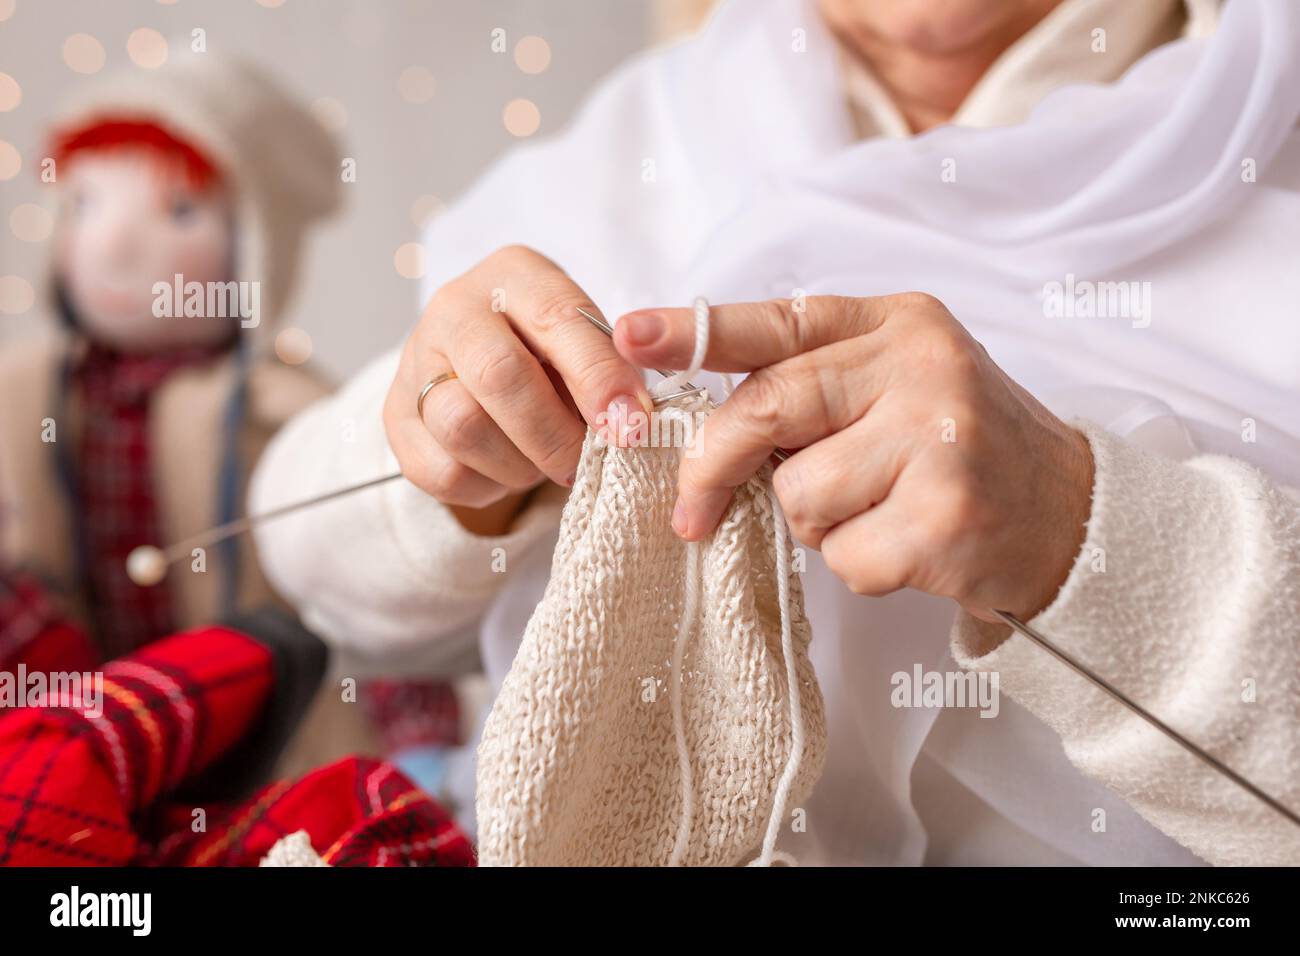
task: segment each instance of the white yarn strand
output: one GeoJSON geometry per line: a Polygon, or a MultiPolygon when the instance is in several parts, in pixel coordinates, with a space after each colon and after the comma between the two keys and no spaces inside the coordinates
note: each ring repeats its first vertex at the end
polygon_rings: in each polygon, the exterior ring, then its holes
{"type": "Polygon", "coordinates": [[[721,394],[722,400],[729,398],[735,390],[736,385],[731,374],[724,372],[719,372],[718,375],[721,381],[721,394]]]}
{"type": "Polygon", "coordinates": [[[798,863],[790,854],[777,852],[775,847],[802,756],[805,736],[801,698],[793,642],[790,605],[789,564],[785,519],[774,489],[769,487],[768,492],[773,514],[776,567],[782,650],[785,661],[791,730],[791,749],[773,800],[773,806],[760,856],[749,865],[771,866],[776,859],[791,865],[798,863]]]}
{"type": "MultiPolygon", "coordinates": [[[[692,541],[687,546],[685,591],[683,613],[674,644],[671,674],[670,697],[681,787],[681,812],[676,839],[668,866],[682,866],[689,845],[694,813],[694,785],[689,748],[685,731],[682,680],[682,667],[686,644],[698,613],[699,595],[699,545],[692,541]]],[[[693,354],[689,367],[658,383],[652,391],[662,395],[678,389],[698,373],[703,364],[708,349],[710,308],[706,299],[699,297],[694,300],[695,340],[693,354]]]]}
{"type": "MultiPolygon", "coordinates": [[[[770,485],[767,490],[772,512],[782,651],[785,662],[791,731],[791,750],[774,795],[772,808],[760,854],[750,865],[770,866],[778,859],[791,865],[797,862],[788,854],[778,852],[775,846],[799,768],[805,737],[791,622],[788,543],[784,515],[774,489],[770,485]]],[[[694,816],[694,788],[690,754],[685,732],[682,680],[682,667],[686,644],[698,613],[699,595],[699,545],[693,541],[687,545],[685,593],[683,613],[674,643],[671,675],[670,698],[681,785],[681,812],[676,839],[668,866],[682,866],[689,843],[694,816]]],[[[664,394],[680,388],[700,371],[707,354],[710,331],[710,307],[704,296],[694,299],[695,343],[689,367],[660,382],[653,391],[664,394]]],[[[733,389],[730,377],[724,376],[725,389],[728,396],[733,389]]]]}
{"type": "Polygon", "coordinates": [[[695,327],[695,335],[694,352],[687,368],[655,384],[650,390],[653,397],[669,394],[680,389],[695,376],[699,373],[704,363],[708,348],[710,327],[710,305],[704,297],[697,297],[693,302],[695,327]]]}
{"type": "Polygon", "coordinates": [[[685,729],[682,681],[682,671],[685,648],[693,627],[698,610],[699,598],[699,544],[691,541],[687,545],[685,594],[682,618],[675,638],[671,670],[670,699],[681,786],[681,811],[675,845],[667,865],[674,867],[683,865],[693,825],[694,807],[694,785],[690,754],[685,729]]]}

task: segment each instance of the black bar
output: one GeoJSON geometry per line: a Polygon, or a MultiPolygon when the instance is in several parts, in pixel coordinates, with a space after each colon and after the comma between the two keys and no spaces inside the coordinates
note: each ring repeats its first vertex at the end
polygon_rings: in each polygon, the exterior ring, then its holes
{"type": "Polygon", "coordinates": [[[93,894],[149,893],[149,938],[167,943],[313,943],[335,946],[354,940],[389,945],[490,944],[513,934],[546,949],[591,938],[610,943],[609,925],[622,926],[628,940],[649,939],[673,948],[699,922],[728,940],[755,934],[769,943],[788,930],[807,940],[847,931],[861,944],[874,939],[905,947],[910,936],[921,949],[945,940],[1038,939],[1066,945],[1097,937],[1184,941],[1195,935],[1229,946],[1255,931],[1291,936],[1295,926],[1297,871],[1282,869],[868,869],[549,871],[460,870],[270,869],[0,870],[0,923],[8,940],[102,940],[131,945],[139,939],[131,927],[53,927],[57,893],[70,902],[74,885],[84,913],[93,894]]]}

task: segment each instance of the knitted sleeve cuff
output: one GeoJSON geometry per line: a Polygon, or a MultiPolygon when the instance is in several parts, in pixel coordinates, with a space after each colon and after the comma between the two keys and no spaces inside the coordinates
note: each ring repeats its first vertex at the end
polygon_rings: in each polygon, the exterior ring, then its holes
{"type": "MultiPolygon", "coordinates": [[[[1202,456],[1183,463],[1151,454],[1087,423],[1078,425],[1090,440],[1096,468],[1087,536],[1067,579],[1053,602],[1030,622],[1039,632],[1143,706],[1238,770],[1294,802],[1300,793],[1300,652],[1295,640],[1295,621],[1300,619],[1300,518],[1295,504],[1254,469],[1230,458],[1202,456]]],[[[999,673],[1000,687],[1056,731],[1073,763],[1126,796],[1139,812],[1199,854],[1217,862],[1261,862],[1300,858],[1298,834],[1281,834],[1281,842],[1258,838],[1244,848],[1203,827],[1206,814],[1228,815],[1238,835],[1251,832],[1247,820],[1269,830],[1283,818],[1206,769],[1191,756],[1025,637],[959,612],[952,634],[952,653],[960,666],[999,673]]]]}
{"type": "Polygon", "coordinates": [[[428,579],[416,580],[422,569],[438,569],[440,578],[435,587],[468,602],[493,596],[504,582],[507,570],[543,538],[554,532],[559,523],[564,501],[562,489],[547,487],[539,490],[530,498],[508,533],[498,536],[481,536],[465,529],[451,511],[408,482],[400,480],[386,489],[385,513],[392,540],[414,585],[430,587],[428,579]]]}

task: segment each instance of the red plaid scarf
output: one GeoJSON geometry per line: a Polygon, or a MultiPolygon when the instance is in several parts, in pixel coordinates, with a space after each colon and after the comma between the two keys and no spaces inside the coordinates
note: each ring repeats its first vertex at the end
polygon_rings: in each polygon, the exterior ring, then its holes
{"type": "MultiPolygon", "coordinates": [[[[102,673],[102,714],[88,713],[81,707],[52,706],[0,711],[0,865],[151,865],[230,866],[256,865],[280,837],[303,829],[326,862],[337,866],[473,866],[472,846],[447,813],[390,765],[363,758],[347,758],[291,783],[275,783],[236,806],[179,800],[169,796],[253,733],[275,685],[272,652],[254,640],[229,628],[209,628],[168,637],[105,667],[102,673]]],[[[48,657],[38,645],[57,636],[47,629],[28,648],[33,655],[48,657]]]]}
{"type": "Polygon", "coordinates": [[[117,657],[172,631],[174,620],[170,594],[166,587],[141,588],[130,581],[124,568],[129,553],[139,545],[162,545],[156,490],[153,485],[153,453],[149,441],[149,404],[154,389],[177,369],[212,359],[225,350],[189,349],[160,354],[125,355],[92,343],[73,371],[73,386],[78,392],[85,412],[77,449],[76,490],[82,539],[86,595],[92,626],[106,658],[117,657]]]}

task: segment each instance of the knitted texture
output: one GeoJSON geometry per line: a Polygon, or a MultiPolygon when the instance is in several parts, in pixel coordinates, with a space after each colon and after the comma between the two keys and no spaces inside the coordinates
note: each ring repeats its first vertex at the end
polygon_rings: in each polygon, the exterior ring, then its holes
{"type": "MultiPolygon", "coordinates": [[[[783,517],[773,509],[769,466],[739,488],[717,531],[697,545],[686,545],[670,529],[680,451],[671,447],[617,448],[592,433],[587,439],[562,523],[549,581],[484,729],[479,751],[477,806],[481,865],[736,865],[756,854],[775,806],[779,822],[813,788],[826,751],[822,698],[807,653],[811,635],[797,574],[788,572],[787,612],[798,694],[791,696],[784,653],[778,575],[774,536],[785,542],[783,517]],[[788,770],[788,794],[777,794],[788,770]]],[[[680,422],[705,410],[698,400],[659,415],[680,422]]]]}
{"type": "Polygon", "coordinates": [[[304,830],[299,830],[283,837],[273,845],[268,853],[259,863],[259,867],[287,868],[304,867],[329,867],[312,847],[309,833],[304,830]]]}

